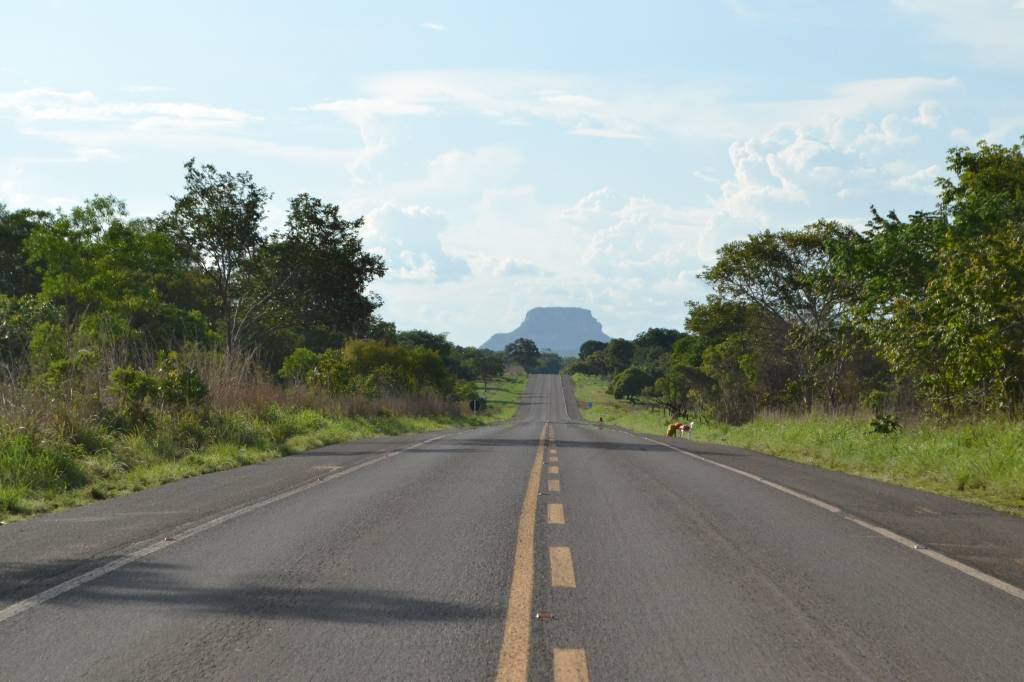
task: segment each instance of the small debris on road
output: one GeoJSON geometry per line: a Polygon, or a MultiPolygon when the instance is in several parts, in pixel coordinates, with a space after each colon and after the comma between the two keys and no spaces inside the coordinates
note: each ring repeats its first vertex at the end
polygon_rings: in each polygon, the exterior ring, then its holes
{"type": "Polygon", "coordinates": [[[556,614],[548,612],[537,612],[535,615],[535,619],[541,621],[556,620],[559,618],[556,614]]]}

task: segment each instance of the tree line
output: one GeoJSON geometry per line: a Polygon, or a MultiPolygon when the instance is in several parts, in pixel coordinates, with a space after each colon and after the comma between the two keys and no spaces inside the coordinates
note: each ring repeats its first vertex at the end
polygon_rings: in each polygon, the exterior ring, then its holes
{"type": "Polygon", "coordinates": [[[192,160],[184,165],[183,187],[165,212],[153,217],[133,217],[115,196],[96,196],[67,211],[9,210],[0,203],[0,381],[10,402],[12,387],[29,387],[65,397],[86,392],[98,401],[155,401],[160,372],[189,373],[189,357],[214,354],[230,360],[243,357],[284,384],[306,384],[334,394],[378,395],[427,391],[453,399],[470,397],[469,381],[498,377],[505,369],[505,355],[454,345],[444,335],[418,330],[400,331],[378,314],[382,301],[369,286],[387,273],[384,258],[365,249],[360,235],[363,219],[345,220],[338,206],[304,193],[291,198],[282,224],[268,225],[267,206],[273,195],[247,172],[224,172],[192,160]]]}
{"type": "Polygon", "coordinates": [[[610,377],[609,390],[620,397],[648,400],[675,415],[699,413],[730,423],[746,422],[762,409],[798,410],[867,408],[876,413],[878,424],[892,424],[893,412],[920,412],[947,417],[983,414],[1019,417],[1024,403],[1024,157],[1020,144],[1005,146],[980,142],[976,148],[950,148],[947,157],[948,177],[938,178],[936,206],[903,217],[871,208],[871,217],[863,230],[825,219],[797,229],[766,230],[720,247],[716,261],[700,274],[711,290],[704,301],[690,301],[683,331],[651,329],[634,339],[585,343],[568,370],[610,377]]]}

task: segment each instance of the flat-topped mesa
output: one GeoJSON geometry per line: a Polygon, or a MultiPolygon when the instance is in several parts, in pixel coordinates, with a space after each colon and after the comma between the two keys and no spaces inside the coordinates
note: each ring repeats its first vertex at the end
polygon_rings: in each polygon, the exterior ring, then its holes
{"type": "Polygon", "coordinates": [[[582,343],[589,340],[607,342],[611,338],[603,332],[602,326],[588,309],[576,307],[539,307],[528,310],[525,320],[512,332],[495,334],[483,344],[481,348],[498,351],[504,350],[505,346],[519,338],[527,338],[533,340],[542,351],[552,351],[564,357],[576,356],[582,343]]]}

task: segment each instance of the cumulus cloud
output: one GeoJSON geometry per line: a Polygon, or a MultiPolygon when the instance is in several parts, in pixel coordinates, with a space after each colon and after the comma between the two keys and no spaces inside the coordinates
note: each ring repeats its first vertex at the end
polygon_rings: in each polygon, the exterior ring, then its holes
{"type": "Polygon", "coordinates": [[[444,213],[425,206],[396,206],[392,204],[386,204],[369,212],[366,216],[365,240],[367,245],[383,255],[388,263],[389,277],[420,282],[442,282],[461,279],[470,273],[467,261],[448,254],[441,243],[441,234],[448,224],[444,213]]]}

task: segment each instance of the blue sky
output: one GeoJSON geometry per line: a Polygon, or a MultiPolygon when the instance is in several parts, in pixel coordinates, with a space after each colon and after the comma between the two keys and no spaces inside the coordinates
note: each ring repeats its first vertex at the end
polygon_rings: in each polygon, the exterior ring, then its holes
{"type": "Polygon", "coordinates": [[[796,227],[824,216],[862,225],[871,205],[904,212],[934,205],[933,179],[942,173],[946,148],[980,140],[1012,144],[1024,133],[1024,0],[896,0],[853,2],[435,2],[24,2],[0,0],[0,201],[11,207],[65,208],[95,193],[114,193],[139,216],[163,211],[181,187],[182,164],[192,156],[226,170],[248,170],[276,194],[267,228],[281,224],[286,198],[304,190],[339,204],[347,217],[367,216],[365,245],[386,255],[391,272],[374,287],[385,299],[384,315],[403,327],[448,331],[459,344],[476,344],[519,323],[528,308],[541,305],[589,306],[611,335],[630,336],[650,326],[681,327],[687,302],[705,293],[696,275],[722,243],[765,228],[796,227]]]}

